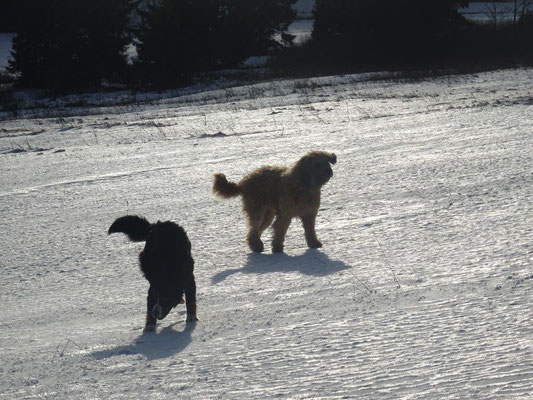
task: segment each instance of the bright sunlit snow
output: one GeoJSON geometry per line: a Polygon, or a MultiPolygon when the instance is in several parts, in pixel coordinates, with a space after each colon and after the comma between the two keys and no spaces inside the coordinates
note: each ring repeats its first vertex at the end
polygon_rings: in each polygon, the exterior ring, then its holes
{"type": "Polygon", "coordinates": [[[0,124],[0,204],[1,230],[0,399],[531,399],[533,395],[533,262],[533,68],[406,82],[363,80],[359,75],[270,82],[113,107],[35,109],[0,124]],[[334,151],[338,157],[332,180],[323,188],[316,233],[325,246],[319,250],[307,250],[300,223],[293,221],[285,242],[286,254],[271,255],[267,232],[265,254],[251,254],[243,240],[246,230],[239,200],[217,200],[211,193],[211,174],[219,172],[236,181],[253,168],[267,164],[290,164],[311,149],[334,151]],[[186,326],[183,304],[170,313],[154,334],[142,335],[147,285],[138,268],[137,255],[143,244],[129,242],[124,235],[105,235],[114,218],[127,214],[141,214],[151,221],[171,219],[183,225],[192,241],[198,292],[198,323],[186,326]]]}

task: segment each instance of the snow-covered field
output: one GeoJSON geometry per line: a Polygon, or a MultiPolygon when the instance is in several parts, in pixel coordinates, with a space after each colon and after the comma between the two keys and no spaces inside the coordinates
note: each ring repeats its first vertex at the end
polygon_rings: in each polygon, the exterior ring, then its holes
{"type": "Polygon", "coordinates": [[[0,399],[533,399],[533,83],[533,68],[440,78],[414,83],[361,80],[359,75],[273,82],[171,98],[150,104],[75,110],[77,117],[43,110],[43,117],[0,121],[0,243],[0,303],[0,399]],[[296,220],[288,231],[285,254],[251,254],[244,242],[245,227],[239,200],[217,200],[211,194],[211,174],[223,171],[233,181],[260,164],[289,164],[311,149],[334,151],[338,157],[332,180],[325,186],[316,229],[325,247],[319,250],[307,250],[300,225],[296,220]],[[127,214],[142,214],[152,221],[170,219],[184,225],[192,242],[198,289],[199,323],[185,325],[184,305],[171,312],[154,334],[142,335],[147,284],[137,267],[137,254],[143,245],[129,242],[124,235],[105,235],[114,218],[127,214]]]}

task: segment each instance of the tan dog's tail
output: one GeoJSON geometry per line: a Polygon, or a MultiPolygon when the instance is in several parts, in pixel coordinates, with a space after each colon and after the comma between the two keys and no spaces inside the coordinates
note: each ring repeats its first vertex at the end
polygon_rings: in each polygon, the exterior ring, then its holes
{"type": "Polygon", "coordinates": [[[216,173],[218,174],[214,174],[214,180],[212,189],[214,194],[220,197],[225,199],[235,197],[241,194],[241,191],[237,183],[229,182],[224,174],[220,173],[216,173]]]}

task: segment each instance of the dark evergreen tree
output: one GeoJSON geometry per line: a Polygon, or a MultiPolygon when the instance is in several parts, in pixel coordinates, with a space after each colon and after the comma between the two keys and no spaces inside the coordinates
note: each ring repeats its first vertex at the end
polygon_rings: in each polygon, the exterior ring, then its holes
{"type": "Polygon", "coordinates": [[[232,65],[252,55],[265,55],[280,47],[280,42],[274,37],[284,32],[297,15],[292,7],[297,0],[222,0],[225,11],[224,22],[226,34],[224,53],[232,65]]]}
{"type": "Polygon", "coordinates": [[[147,80],[162,82],[169,81],[176,81],[182,78],[185,73],[208,67],[216,63],[216,32],[220,30],[221,23],[218,0],[161,0],[149,4],[146,10],[140,13],[143,19],[138,34],[138,56],[139,64],[147,80]]]}
{"type": "Polygon", "coordinates": [[[263,55],[275,48],[278,42],[274,41],[274,35],[284,30],[296,15],[292,7],[296,0],[154,0],[143,13],[143,22],[139,31],[138,40],[139,65],[146,79],[153,82],[164,83],[176,83],[193,73],[235,66],[251,55],[263,55]]]}
{"type": "Polygon", "coordinates": [[[18,6],[19,0],[0,0],[0,32],[16,32],[19,21],[18,6]]]}
{"type": "Polygon", "coordinates": [[[22,86],[57,88],[73,88],[98,86],[104,78],[116,79],[124,74],[126,63],[125,48],[132,41],[128,28],[129,16],[136,3],[134,0],[20,0],[24,21],[19,26],[13,42],[13,59],[10,63],[9,70],[20,75],[19,82],[22,86]]]}
{"type": "Polygon", "coordinates": [[[312,38],[314,43],[337,55],[359,60],[361,63],[387,60],[404,61],[408,62],[434,56],[443,52],[452,44],[465,21],[458,11],[459,7],[468,5],[466,0],[316,0],[314,11],[315,20],[312,38]]]}

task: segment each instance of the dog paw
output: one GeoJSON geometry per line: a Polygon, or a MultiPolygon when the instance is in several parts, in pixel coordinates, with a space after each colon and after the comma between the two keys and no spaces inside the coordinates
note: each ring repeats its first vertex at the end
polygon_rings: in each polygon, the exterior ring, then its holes
{"type": "Polygon", "coordinates": [[[262,241],[260,240],[250,240],[248,243],[251,250],[256,253],[260,253],[263,252],[264,248],[264,245],[262,241]]]}
{"type": "Polygon", "coordinates": [[[282,245],[284,244],[274,244],[273,242],[272,248],[272,252],[275,253],[283,253],[284,246],[282,245]]]}
{"type": "Polygon", "coordinates": [[[148,333],[155,332],[156,330],[156,325],[154,324],[148,324],[144,327],[143,332],[144,333],[148,333]]]}
{"type": "Polygon", "coordinates": [[[197,314],[187,314],[186,322],[189,323],[198,321],[198,319],[196,315],[197,314]]]}
{"type": "Polygon", "coordinates": [[[312,242],[308,244],[308,247],[313,249],[317,248],[321,248],[323,246],[321,242],[317,240],[317,241],[312,242]]]}

